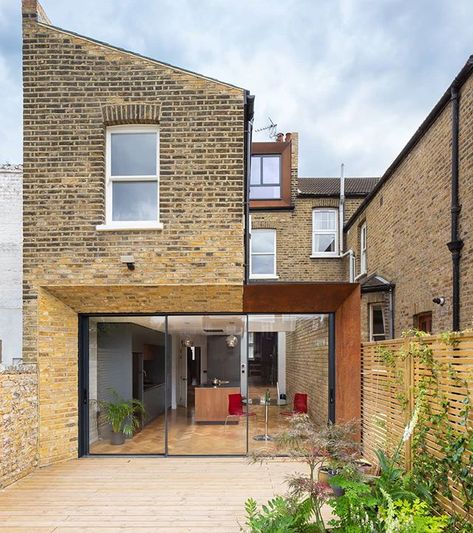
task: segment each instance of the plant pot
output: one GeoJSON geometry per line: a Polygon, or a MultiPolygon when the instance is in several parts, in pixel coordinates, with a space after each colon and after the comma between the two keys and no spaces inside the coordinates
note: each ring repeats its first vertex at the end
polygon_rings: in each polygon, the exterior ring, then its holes
{"type": "Polygon", "coordinates": [[[322,466],[318,471],[318,482],[321,483],[328,485],[329,483],[329,474],[330,470],[328,467],[322,466]]]}
{"type": "Polygon", "coordinates": [[[340,487],[331,485],[329,480],[339,474],[339,472],[337,469],[333,469],[329,467],[320,467],[318,474],[318,479],[319,483],[323,483],[329,485],[331,488],[335,497],[343,496],[345,490],[340,487]]]}
{"type": "Polygon", "coordinates": [[[125,440],[124,434],[121,432],[116,432],[112,430],[110,443],[113,445],[120,445],[124,444],[125,440]]]}

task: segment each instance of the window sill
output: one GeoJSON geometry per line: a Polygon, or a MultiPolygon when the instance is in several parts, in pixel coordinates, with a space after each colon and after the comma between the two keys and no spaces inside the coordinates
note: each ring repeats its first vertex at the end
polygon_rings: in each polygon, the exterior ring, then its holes
{"type": "Polygon", "coordinates": [[[131,222],[128,224],[120,224],[114,223],[97,225],[96,228],[97,231],[136,231],[159,230],[163,230],[163,224],[158,222],[131,222]]]}
{"type": "Polygon", "coordinates": [[[311,260],[312,259],[340,259],[341,257],[340,255],[324,254],[314,254],[310,255],[311,260]]]}
{"type": "Polygon", "coordinates": [[[278,280],[279,278],[279,276],[273,275],[250,275],[249,279],[252,280],[278,280]]]}

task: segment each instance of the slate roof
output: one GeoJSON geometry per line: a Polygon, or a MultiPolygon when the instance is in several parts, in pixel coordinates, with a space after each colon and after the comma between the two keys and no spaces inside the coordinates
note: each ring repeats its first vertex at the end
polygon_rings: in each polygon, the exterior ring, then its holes
{"type": "MultiPolygon", "coordinates": [[[[340,193],[340,178],[317,177],[315,178],[298,178],[298,195],[321,196],[338,196],[340,193]]],[[[345,180],[345,196],[354,196],[365,197],[372,191],[380,179],[376,177],[347,177],[345,180]]]]}
{"type": "Polygon", "coordinates": [[[363,293],[368,292],[375,292],[388,291],[393,288],[394,288],[395,284],[376,274],[372,274],[366,278],[361,282],[361,290],[363,293]]]}

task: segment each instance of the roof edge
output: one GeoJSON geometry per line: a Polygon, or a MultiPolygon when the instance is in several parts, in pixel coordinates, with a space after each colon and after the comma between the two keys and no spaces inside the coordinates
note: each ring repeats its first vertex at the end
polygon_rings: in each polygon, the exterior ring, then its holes
{"type": "Polygon", "coordinates": [[[54,30],[67,35],[70,35],[77,38],[117,51],[166,67],[178,72],[200,78],[207,81],[242,91],[247,91],[245,88],[234,85],[190,70],[167,63],[148,56],[143,55],[112,44],[89,37],[54,25],[39,21],[36,23],[40,26],[54,30]]]}
{"type": "Polygon", "coordinates": [[[350,218],[344,227],[344,231],[348,230],[363,211],[367,207],[378,192],[388,180],[406,157],[413,149],[435,121],[449,102],[452,89],[460,89],[472,73],[473,69],[473,55],[470,55],[466,63],[454,79],[445,92],[395,159],[382,176],[374,188],[363,201],[350,218]]]}

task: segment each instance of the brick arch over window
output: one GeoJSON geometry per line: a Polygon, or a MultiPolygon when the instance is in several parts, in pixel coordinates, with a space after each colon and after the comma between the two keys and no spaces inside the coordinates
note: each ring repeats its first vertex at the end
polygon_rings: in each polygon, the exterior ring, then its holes
{"type": "Polygon", "coordinates": [[[160,116],[161,108],[159,104],[139,103],[129,103],[125,104],[109,105],[102,107],[103,122],[106,126],[132,124],[158,124],[160,120],[160,116]]]}

